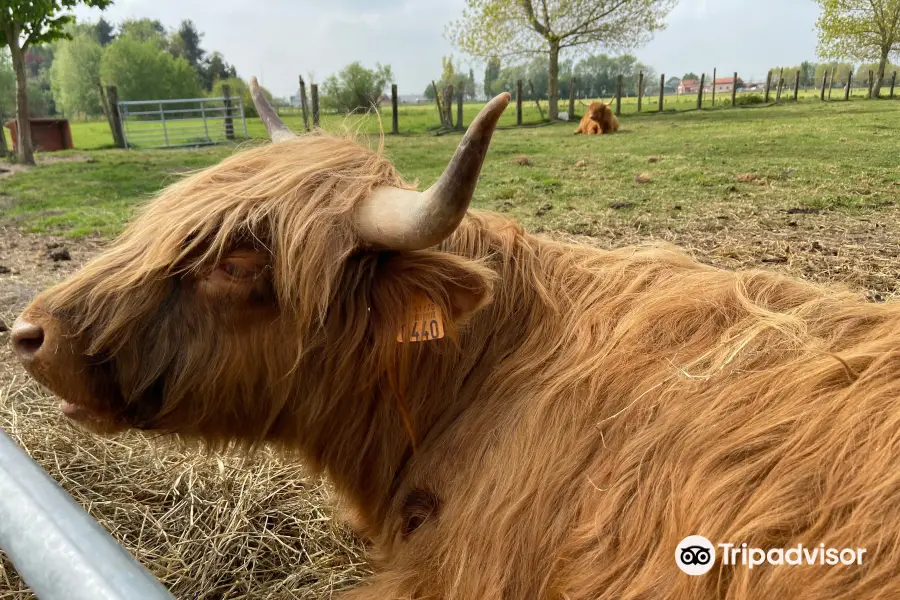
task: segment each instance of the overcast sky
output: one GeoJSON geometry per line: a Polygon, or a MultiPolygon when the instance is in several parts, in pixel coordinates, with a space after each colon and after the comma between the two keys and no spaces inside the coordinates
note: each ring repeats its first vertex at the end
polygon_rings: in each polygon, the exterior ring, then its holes
{"type": "MultiPolygon", "coordinates": [[[[191,19],[205,35],[202,46],[208,51],[219,50],[244,78],[254,75],[278,97],[296,93],[298,75],[314,73],[317,82],[356,59],[371,67],[377,62],[391,65],[401,94],[419,94],[441,71],[441,57],[452,53],[468,63],[470,59],[458,53],[444,37],[445,25],[460,16],[465,0],[394,0],[386,3],[369,0],[118,0],[105,11],[107,19],[115,23],[132,16],[158,19],[169,28],[175,28],[182,19],[191,19]]],[[[668,27],[645,46],[632,51],[643,61],[666,75],[680,76],[689,71],[699,72],[717,67],[720,73],[740,72],[746,81],[764,78],[767,68],[778,65],[791,65],[815,58],[815,22],[819,10],[813,0],[681,0],[668,18],[668,27]]],[[[79,20],[96,20],[101,11],[79,7],[76,11],[79,20]]],[[[483,66],[473,62],[477,80],[482,80],[483,66]]]]}

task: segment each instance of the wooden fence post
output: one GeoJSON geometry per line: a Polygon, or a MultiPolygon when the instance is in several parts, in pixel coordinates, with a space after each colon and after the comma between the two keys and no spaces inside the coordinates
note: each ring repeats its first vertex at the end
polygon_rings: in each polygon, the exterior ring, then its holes
{"type": "Polygon", "coordinates": [[[836,67],[832,67],[829,78],[828,91],[828,99],[830,102],[831,98],[832,90],[834,85],[834,81],[835,71],[836,67]]]}
{"type": "Polygon", "coordinates": [[[795,74],[794,91],[793,98],[794,102],[798,102],[799,95],[800,73],[799,69],[795,74]]]}
{"type": "Polygon", "coordinates": [[[825,91],[826,85],[828,78],[828,73],[826,70],[824,74],[823,73],[823,78],[821,86],[820,95],[820,101],[824,101],[825,99],[825,91]]]}
{"type": "Polygon", "coordinates": [[[397,135],[399,134],[398,100],[398,88],[397,84],[392,84],[391,88],[392,102],[392,134],[397,135]]]}
{"type": "Polygon", "coordinates": [[[621,113],[621,100],[623,84],[623,75],[617,75],[616,100],[616,109],[615,113],[618,117],[621,113]]]}
{"type": "Polygon", "coordinates": [[[697,108],[700,109],[702,108],[703,89],[705,84],[705,72],[701,76],[698,92],[697,108]]]}
{"type": "Polygon", "coordinates": [[[224,99],[225,113],[224,126],[226,139],[230,140],[234,140],[234,132],[231,108],[231,87],[227,84],[222,85],[222,92],[224,99]]]}
{"type": "Polygon", "coordinates": [[[868,82],[868,87],[867,98],[872,100],[873,95],[874,75],[873,71],[869,69],[868,82]]]}
{"type": "Polygon", "coordinates": [[[712,107],[715,107],[716,84],[717,74],[717,68],[714,68],[713,73],[712,82],[711,101],[712,107]]]}
{"type": "Polygon", "coordinates": [[[845,98],[844,96],[845,101],[848,101],[850,97],[851,87],[853,74],[851,69],[848,73],[847,84],[845,90],[845,98]]]}
{"type": "Polygon", "coordinates": [[[783,72],[784,70],[782,66],[779,73],[778,82],[776,88],[776,98],[775,102],[780,104],[780,97],[782,92],[783,86],[783,72]]]}
{"type": "Polygon", "coordinates": [[[894,98],[895,87],[897,75],[897,71],[894,71],[892,77],[890,89],[890,98],[894,98]]]}
{"type": "Polygon", "coordinates": [[[574,120],[575,110],[575,95],[577,79],[571,76],[569,84],[569,101],[568,118],[570,121],[574,120]]]}
{"type": "Polygon", "coordinates": [[[663,113],[664,105],[665,79],[665,74],[661,74],[660,79],[660,85],[659,98],[658,111],[663,113]]]}
{"type": "Polygon", "coordinates": [[[765,88],[765,92],[764,103],[768,103],[770,99],[770,92],[772,76],[772,71],[770,70],[767,74],[767,78],[765,88]]]}
{"type": "Polygon", "coordinates": [[[464,104],[465,88],[461,85],[457,96],[457,121],[456,125],[457,129],[463,129],[463,108],[464,104]]]}
{"type": "Polygon", "coordinates": [[[734,71],[733,78],[732,89],[731,100],[731,104],[733,108],[736,104],[736,97],[738,81],[738,73],[734,71]]]}
{"type": "Polygon", "coordinates": [[[523,81],[519,78],[516,85],[516,113],[517,125],[521,126],[523,121],[523,81]]]}
{"type": "Polygon", "coordinates": [[[639,72],[638,87],[637,110],[638,113],[642,112],[643,85],[644,76],[642,71],[639,72]]]}
{"type": "Polygon", "coordinates": [[[304,129],[309,132],[309,122],[307,106],[307,101],[306,88],[305,83],[302,76],[299,76],[300,95],[302,115],[304,124],[304,129]]]}
{"type": "Polygon", "coordinates": [[[124,134],[124,130],[121,118],[121,114],[119,110],[117,88],[114,84],[106,87],[106,95],[108,107],[109,122],[116,147],[121,148],[126,148],[124,134]]]}
{"type": "Polygon", "coordinates": [[[318,90],[318,84],[311,84],[310,88],[311,96],[312,112],[313,128],[319,128],[320,124],[320,108],[318,90]]]}

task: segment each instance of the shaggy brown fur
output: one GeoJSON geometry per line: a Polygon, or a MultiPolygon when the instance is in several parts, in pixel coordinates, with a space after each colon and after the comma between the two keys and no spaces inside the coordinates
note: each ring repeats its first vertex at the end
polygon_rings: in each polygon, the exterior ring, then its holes
{"type": "Polygon", "coordinates": [[[588,106],[588,111],[581,119],[579,126],[574,133],[577,134],[606,134],[618,131],[619,127],[619,121],[608,105],[602,102],[593,102],[588,106]]]}
{"type": "Polygon", "coordinates": [[[40,296],[23,316],[45,327],[47,348],[30,371],[59,394],[87,410],[103,429],[132,425],[220,442],[268,440],[299,451],[313,468],[326,471],[356,510],[374,547],[378,576],[344,598],[675,599],[843,599],[900,598],[900,306],[868,304],[850,293],[822,289],[766,272],[731,273],[705,266],[670,248],[630,248],[608,252],[532,236],[496,214],[472,212],[450,239],[431,251],[395,252],[364,249],[352,229],[351,209],[377,185],[403,183],[386,159],[347,140],[314,135],[241,153],[164,190],[112,248],[68,281],[40,296]],[[702,577],[687,577],[674,564],[676,545],[690,533],[718,541],[775,549],[799,544],[868,548],[862,566],[717,567],[702,577]],[[407,306],[423,294],[441,307],[450,336],[438,342],[396,343],[407,306]]]}

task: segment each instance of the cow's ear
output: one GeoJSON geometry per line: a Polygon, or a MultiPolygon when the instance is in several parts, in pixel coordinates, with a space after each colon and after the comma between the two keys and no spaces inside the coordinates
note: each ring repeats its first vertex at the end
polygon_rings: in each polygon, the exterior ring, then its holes
{"type": "Polygon", "coordinates": [[[396,332],[405,324],[411,309],[419,303],[432,303],[438,307],[447,326],[454,326],[463,322],[489,303],[492,299],[494,284],[497,278],[496,272],[477,261],[446,253],[425,251],[397,253],[380,263],[372,290],[373,309],[380,315],[381,324],[396,332]]]}

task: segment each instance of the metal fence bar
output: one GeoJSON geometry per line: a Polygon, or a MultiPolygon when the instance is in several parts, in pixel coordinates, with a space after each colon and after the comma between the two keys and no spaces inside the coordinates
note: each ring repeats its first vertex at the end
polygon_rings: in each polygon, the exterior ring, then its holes
{"type": "Polygon", "coordinates": [[[207,117],[205,106],[205,102],[201,101],[200,105],[202,116],[205,134],[207,141],[211,141],[210,137],[209,132],[207,117]]]}
{"type": "Polygon", "coordinates": [[[166,124],[165,113],[162,105],[160,102],[159,108],[159,112],[167,145],[169,141],[168,138],[168,132],[166,128],[166,124]]]}
{"type": "Polygon", "coordinates": [[[40,600],[175,600],[173,596],[143,567],[129,554],[69,495],[0,429],[0,548],[8,555],[19,574],[40,600]]]}
{"type": "Polygon", "coordinates": [[[242,121],[245,137],[245,139],[249,139],[249,137],[246,120],[244,110],[243,99],[239,97],[240,117],[242,121]]]}
{"type": "Polygon", "coordinates": [[[176,99],[160,100],[134,101],[122,101],[121,104],[128,105],[137,105],[141,104],[154,105],[162,103],[162,104],[183,103],[206,101],[224,101],[226,97],[222,96],[223,97],[197,98],[176,99]]]}

